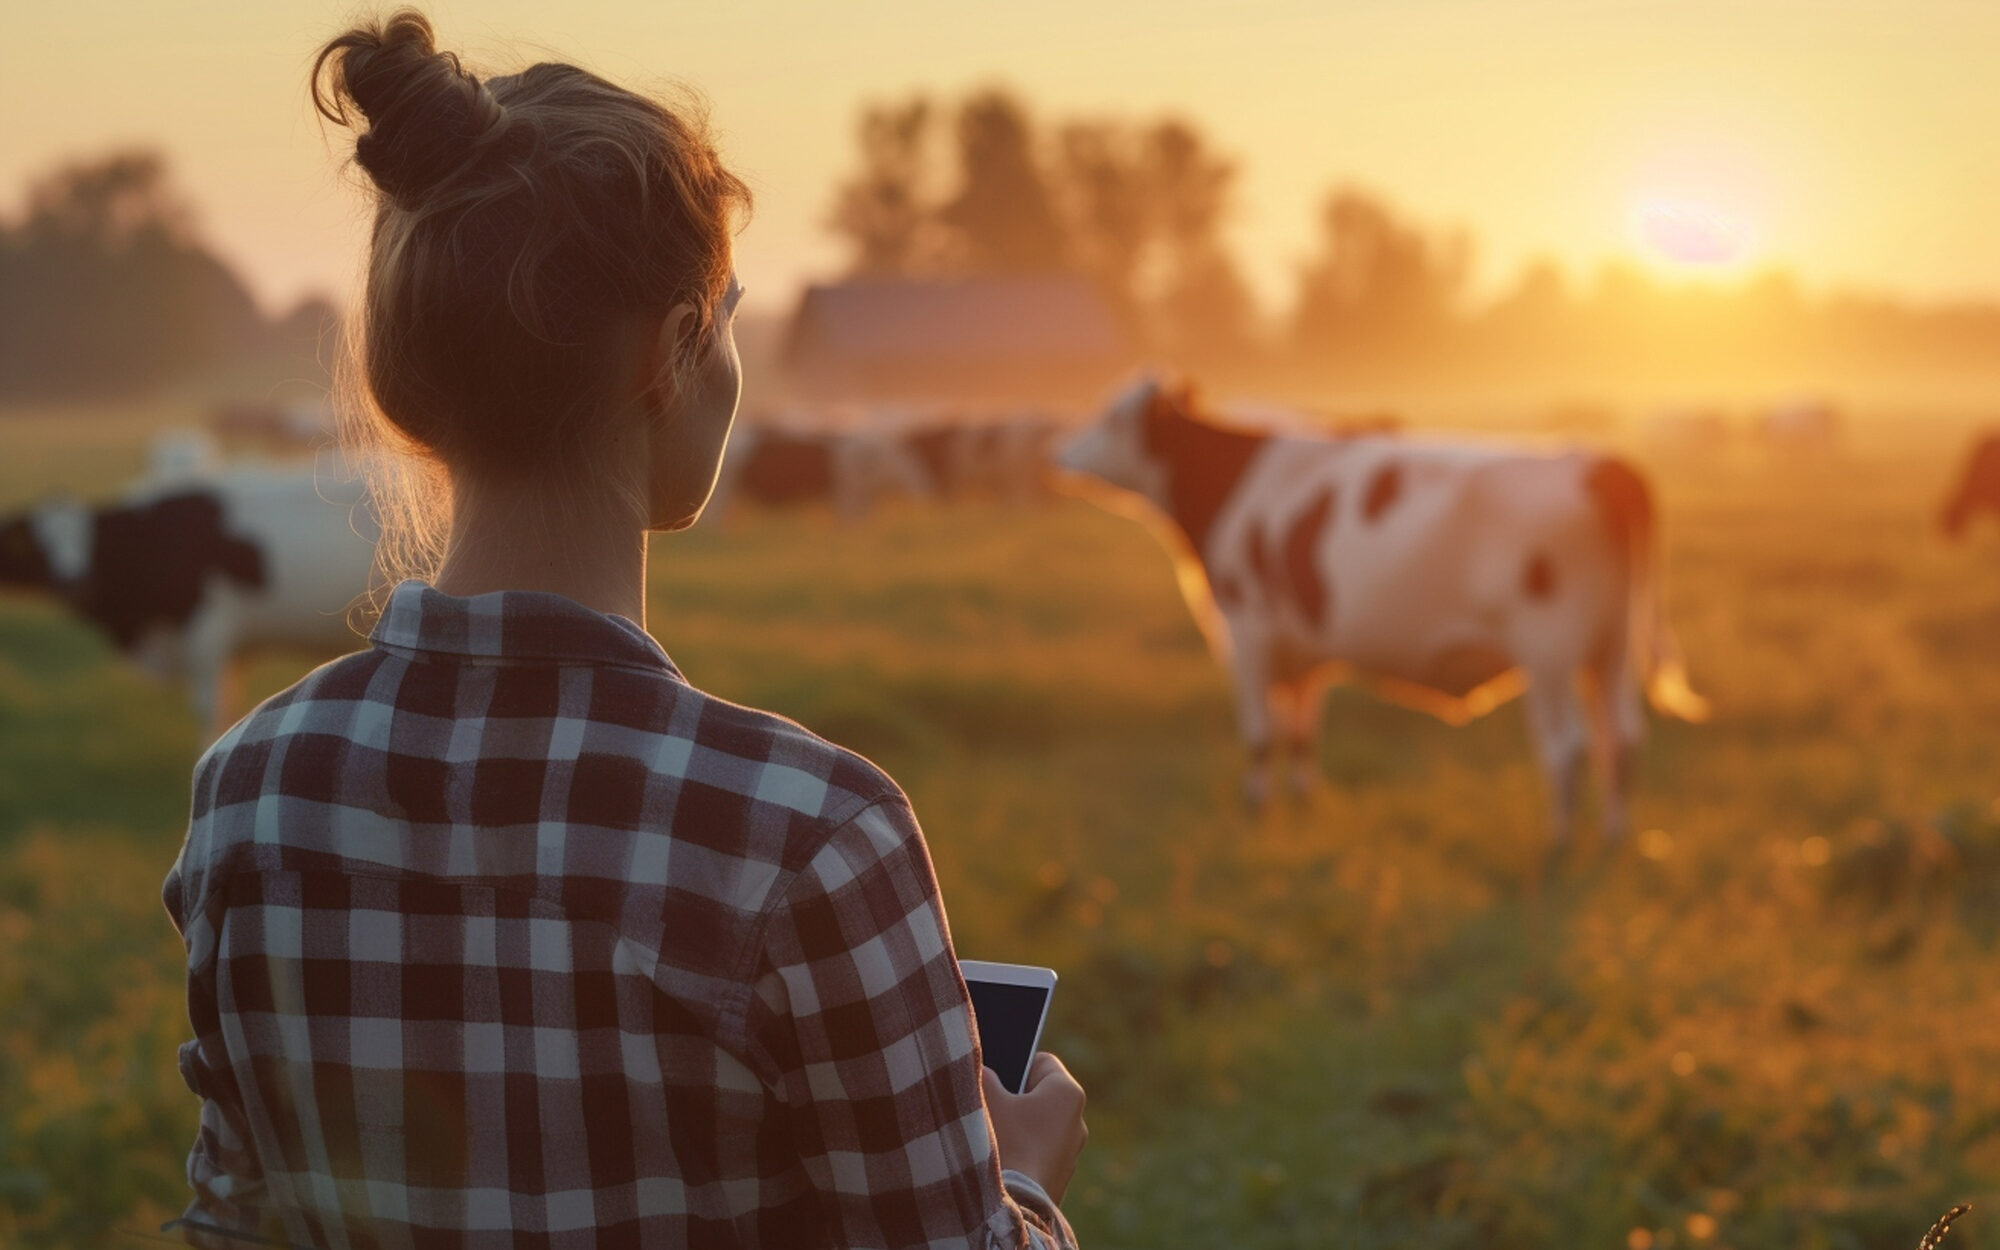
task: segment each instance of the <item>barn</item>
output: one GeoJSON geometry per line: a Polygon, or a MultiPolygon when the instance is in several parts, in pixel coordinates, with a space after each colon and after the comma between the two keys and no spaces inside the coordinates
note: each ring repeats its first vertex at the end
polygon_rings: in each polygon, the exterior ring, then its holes
{"type": "Polygon", "coordinates": [[[1064,406],[1095,402],[1139,362],[1137,345],[1091,282],[1073,274],[932,279],[870,278],[807,287],[786,332],[781,359],[796,398],[819,404],[1047,404],[1064,406]]]}

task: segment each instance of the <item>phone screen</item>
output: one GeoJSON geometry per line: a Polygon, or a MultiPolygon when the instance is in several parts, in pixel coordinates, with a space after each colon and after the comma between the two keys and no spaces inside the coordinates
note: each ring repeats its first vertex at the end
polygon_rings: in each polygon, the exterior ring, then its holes
{"type": "Polygon", "coordinates": [[[1049,993],[1045,988],[967,979],[967,986],[971,997],[984,1065],[994,1069],[1008,1091],[1021,1094],[1033,1055],[1049,993]]]}

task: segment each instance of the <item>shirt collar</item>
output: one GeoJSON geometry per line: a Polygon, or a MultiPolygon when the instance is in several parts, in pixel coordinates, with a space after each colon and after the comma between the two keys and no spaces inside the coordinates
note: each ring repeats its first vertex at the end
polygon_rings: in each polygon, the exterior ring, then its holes
{"type": "Polygon", "coordinates": [[[392,650],[437,653],[503,662],[541,661],[602,663],[659,670],[678,679],[682,676],[659,644],[637,624],[622,616],[600,613],[564,596],[541,591],[505,590],[468,597],[451,596],[415,579],[397,584],[370,636],[371,644],[392,650]]]}

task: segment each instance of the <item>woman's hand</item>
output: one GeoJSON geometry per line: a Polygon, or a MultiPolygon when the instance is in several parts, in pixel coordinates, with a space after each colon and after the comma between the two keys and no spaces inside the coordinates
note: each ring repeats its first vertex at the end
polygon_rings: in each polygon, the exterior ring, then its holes
{"type": "Polygon", "coordinates": [[[982,1069],[983,1091],[1003,1167],[1021,1172],[1037,1182],[1053,1201],[1060,1203],[1089,1134],[1083,1118],[1086,1093],[1055,1055],[1039,1051],[1033,1059],[1022,1094],[1009,1093],[991,1068],[982,1069]]]}

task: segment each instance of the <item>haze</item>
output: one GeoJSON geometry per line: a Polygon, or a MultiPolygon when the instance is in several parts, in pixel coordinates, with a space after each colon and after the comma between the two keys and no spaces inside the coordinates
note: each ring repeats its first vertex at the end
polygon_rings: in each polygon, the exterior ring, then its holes
{"type": "MultiPolygon", "coordinates": [[[[865,101],[1003,82],[1044,114],[1186,115],[1240,161],[1239,201],[1230,237],[1271,309],[1289,302],[1293,269],[1311,252],[1317,203],[1337,183],[1365,185],[1430,226],[1465,226],[1478,239],[1481,284],[1495,287],[1532,256],[1549,254],[1579,273],[1608,258],[1641,258],[1662,272],[1701,271],[1701,250],[1649,247],[1648,206],[1668,203],[1728,225],[1731,269],[1784,265],[1814,287],[1859,286],[1927,300],[2000,295],[2000,84],[2000,7],[1982,0],[1844,4],[1748,0],[1672,4],[1410,0],[1394,3],[1022,3],[966,9],[896,0],[863,5],[590,1],[563,6],[499,0],[429,4],[443,41],[486,70],[556,55],[633,85],[680,79],[708,96],[728,153],[759,191],[758,215],[738,248],[752,307],[787,309],[800,281],[837,273],[843,257],[822,225],[835,181],[852,166],[854,117],[865,101]]],[[[12,212],[25,179],[64,159],[137,142],[164,148],[217,248],[242,268],[272,308],[313,290],[347,292],[362,243],[360,199],[337,171],[345,143],[320,131],[304,98],[311,52],[365,7],[200,0],[168,6],[82,2],[15,6],[0,28],[0,206],[12,212]]]]}

